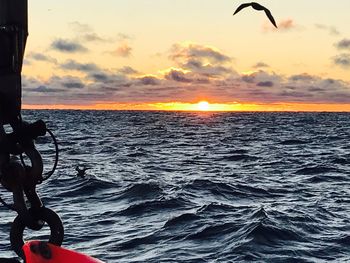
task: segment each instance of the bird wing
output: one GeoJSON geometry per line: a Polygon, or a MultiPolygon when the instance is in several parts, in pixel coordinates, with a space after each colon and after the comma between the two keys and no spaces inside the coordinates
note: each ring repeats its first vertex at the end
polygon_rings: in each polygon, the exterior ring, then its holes
{"type": "Polygon", "coordinates": [[[233,15],[237,14],[238,12],[247,7],[251,6],[251,3],[247,3],[245,4],[241,4],[236,10],[233,15]]]}
{"type": "Polygon", "coordinates": [[[265,8],[264,10],[267,16],[273,25],[277,28],[277,26],[275,20],[272,15],[270,11],[269,10],[265,8]]]}

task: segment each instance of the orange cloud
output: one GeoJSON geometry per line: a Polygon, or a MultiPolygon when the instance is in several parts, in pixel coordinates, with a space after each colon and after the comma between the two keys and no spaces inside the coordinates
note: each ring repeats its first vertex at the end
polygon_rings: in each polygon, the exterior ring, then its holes
{"type": "Polygon", "coordinates": [[[284,20],[279,23],[279,28],[285,30],[289,30],[295,27],[295,24],[293,20],[291,19],[286,19],[288,20],[284,20]]]}
{"type": "MultiPolygon", "coordinates": [[[[231,57],[218,49],[210,46],[191,43],[173,45],[169,53],[171,65],[166,69],[159,69],[157,73],[151,72],[141,75],[137,70],[129,66],[119,69],[107,69],[94,63],[83,63],[71,60],[56,64],[60,69],[64,71],[65,75],[53,76],[44,81],[38,78],[23,76],[23,102],[29,104],[50,104],[54,106],[58,104],[75,105],[93,105],[100,104],[141,103],[142,105],[153,102],[162,103],[173,101],[185,103],[201,100],[208,100],[212,103],[218,103],[225,104],[232,101],[243,104],[274,104],[278,103],[331,104],[350,104],[350,82],[297,72],[293,75],[287,76],[262,69],[269,66],[263,62],[257,63],[255,69],[239,74],[232,67],[232,61],[231,57]]],[[[131,52],[131,48],[124,40],[118,50],[119,55],[127,56],[131,52]]],[[[293,22],[285,22],[285,28],[292,28],[293,22]]]]}
{"type": "Polygon", "coordinates": [[[278,23],[278,28],[270,27],[272,26],[268,23],[266,21],[263,25],[263,30],[264,32],[268,32],[273,31],[271,32],[289,31],[295,29],[298,27],[293,19],[287,19],[283,20],[278,23]]]}
{"type": "Polygon", "coordinates": [[[122,57],[127,57],[131,56],[132,51],[132,47],[126,43],[122,43],[122,45],[121,43],[113,53],[112,51],[112,54],[122,57]]]}

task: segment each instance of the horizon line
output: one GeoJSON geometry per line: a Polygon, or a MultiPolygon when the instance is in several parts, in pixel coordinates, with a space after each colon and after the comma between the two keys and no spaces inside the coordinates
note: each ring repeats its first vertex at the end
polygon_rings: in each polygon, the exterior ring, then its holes
{"type": "Polygon", "coordinates": [[[342,111],[312,110],[306,111],[308,110],[268,110],[264,111],[260,110],[247,110],[225,111],[212,111],[190,110],[158,110],[154,109],[154,110],[126,109],[45,109],[43,108],[39,109],[35,109],[31,108],[33,109],[21,109],[24,111],[96,111],[96,112],[100,111],[101,112],[105,111],[116,112],[172,112],[176,113],[180,112],[185,113],[349,113],[350,115],[350,111],[342,111]]]}
{"type": "Polygon", "coordinates": [[[209,103],[205,101],[201,101],[196,103],[172,102],[142,103],[99,103],[82,105],[62,104],[23,104],[22,109],[25,110],[78,110],[85,111],[83,110],[100,111],[145,111],[188,112],[350,112],[350,104],[311,103],[262,103],[240,103],[236,102],[228,103],[209,103]],[[203,102],[205,103],[205,107],[200,107],[203,102]]]}

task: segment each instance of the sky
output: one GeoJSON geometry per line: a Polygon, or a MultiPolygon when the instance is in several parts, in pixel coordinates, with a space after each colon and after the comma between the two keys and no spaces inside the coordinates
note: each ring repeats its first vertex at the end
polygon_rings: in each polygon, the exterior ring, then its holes
{"type": "Polygon", "coordinates": [[[23,108],[119,109],[184,110],[194,110],[200,101],[208,101],[210,110],[277,110],[350,111],[350,32],[349,21],[350,0],[331,0],[267,0],[258,2],[271,10],[278,25],[278,30],[271,25],[263,12],[258,12],[249,8],[232,17],[236,8],[245,1],[210,0],[95,0],[29,0],[29,33],[23,70],[23,108]]]}

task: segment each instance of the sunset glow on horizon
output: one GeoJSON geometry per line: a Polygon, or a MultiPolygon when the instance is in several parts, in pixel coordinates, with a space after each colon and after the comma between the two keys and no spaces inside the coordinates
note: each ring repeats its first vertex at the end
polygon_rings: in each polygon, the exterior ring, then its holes
{"type": "Polygon", "coordinates": [[[266,105],[258,104],[250,104],[228,103],[224,104],[214,103],[210,103],[206,109],[199,108],[199,103],[168,102],[170,103],[148,103],[134,104],[130,103],[126,104],[117,104],[113,103],[107,104],[79,105],[23,105],[24,110],[36,109],[43,110],[94,110],[127,111],[165,111],[204,112],[252,112],[256,111],[267,112],[342,112],[350,112],[350,104],[264,104],[266,105]]]}
{"type": "Polygon", "coordinates": [[[197,104],[197,110],[202,111],[207,111],[211,110],[211,105],[206,101],[202,101],[198,103],[197,104]]]}

